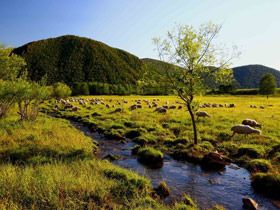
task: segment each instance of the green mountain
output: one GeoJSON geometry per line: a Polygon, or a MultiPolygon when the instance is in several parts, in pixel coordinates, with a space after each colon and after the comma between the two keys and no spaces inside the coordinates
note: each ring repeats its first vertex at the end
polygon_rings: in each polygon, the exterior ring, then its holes
{"type": "Polygon", "coordinates": [[[135,84],[139,80],[143,73],[143,65],[141,60],[137,57],[129,53],[119,49],[113,48],[103,43],[89,39],[70,35],[69,35],[32,42],[14,49],[13,53],[23,56],[27,63],[29,71],[29,75],[31,79],[37,81],[46,75],[49,84],[61,81],[71,85],[76,82],[91,82],[95,81],[104,83],[117,84],[135,84]]]}
{"type": "Polygon", "coordinates": [[[264,74],[270,73],[274,75],[276,79],[277,83],[277,86],[280,87],[280,71],[279,71],[275,69],[271,68],[261,65],[249,65],[245,66],[242,66],[233,68],[234,77],[238,83],[241,89],[242,88],[258,88],[260,79],[264,76],[264,74]]]}
{"type": "MultiPolygon", "coordinates": [[[[90,39],[69,35],[31,42],[14,49],[13,53],[23,56],[27,62],[30,79],[37,81],[42,79],[45,75],[49,84],[62,81],[72,86],[78,82],[96,82],[101,84],[105,83],[111,85],[111,89],[116,89],[115,84],[120,88],[129,86],[138,88],[140,80],[144,81],[144,92],[156,93],[160,94],[163,89],[165,93],[171,92],[168,83],[168,78],[166,75],[166,70],[175,67],[172,65],[158,60],[146,58],[141,59],[123,50],[111,47],[101,42],[90,39]]],[[[267,73],[272,73],[276,78],[278,86],[280,86],[280,71],[261,65],[249,65],[233,68],[234,77],[239,88],[257,88],[260,80],[263,75],[267,73]]],[[[210,76],[205,76],[206,82],[212,89],[215,85],[210,76]]],[[[178,72],[181,69],[176,68],[178,72]]],[[[113,94],[115,91],[111,91],[113,94]]]]}
{"type": "MultiPolygon", "coordinates": [[[[244,66],[236,67],[232,69],[233,71],[235,82],[238,88],[258,88],[259,86],[259,82],[264,75],[268,73],[270,73],[274,75],[276,79],[277,83],[277,86],[280,87],[280,71],[261,65],[246,65],[248,66],[244,66]]],[[[172,67],[172,65],[158,60],[145,58],[141,60],[147,65],[147,70],[148,68],[151,72],[150,74],[155,76],[155,74],[159,75],[159,81],[162,81],[164,78],[165,69],[169,67],[172,67]]],[[[215,85],[213,81],[214,79],[206,75],[205,78],[205,83],[210,87],[214,87],[215,85]]]]}

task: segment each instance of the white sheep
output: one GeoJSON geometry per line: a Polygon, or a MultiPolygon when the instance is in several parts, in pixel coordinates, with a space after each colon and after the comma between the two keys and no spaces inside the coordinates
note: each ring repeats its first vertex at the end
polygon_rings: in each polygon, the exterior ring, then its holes
{"type": "Polygon", "coordinates": [[[239,134],[245,134],[247,136],[249,134],[256,134],[261,135],[261,131],[257,129],[253,128],[248,125],[239,124],[241,125],[236,125],[231,128],[231,132],[232,130],[233,132],[232,138],[236,133],[239,134]]]}
{"type": "Polygon", "coordinates": [[[246,119],[242,121],[243,126],[244,125],[248,125],[254,128],[257,127],[261,128],[263,126],[255,120],[251,119],[246,119]]]}
{"type": "Polygon", "coordinates": [[[205,111],[199,111],[197,112],[196,113],[197,119],[200,117],[210,117],[210,115],[205,111]]]}

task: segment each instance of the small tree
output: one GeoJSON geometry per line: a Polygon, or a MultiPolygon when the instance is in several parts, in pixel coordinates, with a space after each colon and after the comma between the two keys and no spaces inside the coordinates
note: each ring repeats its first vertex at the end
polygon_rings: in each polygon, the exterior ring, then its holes
{"type": "Polygon", "coordinates": [[[34,120],[37,118],[39,111],[39,104],[50,96],[50,92],[48,88],[46,86],[42,86],[37,83],[33,82],[29,82],[24,80],[18,80],[15,87],[16,91],[16,98],[18,105],[19,110],[18,114],[20,115],[20,119],[23,120],[34,120]]]}
{"type": "Polygon", "coordinates": [[[261,78],[259,86],[259,90],[260,94],[268,96],[267,97],[267,99],[269,95],[274,94],[276,89],[277,85],[276,81],[275,76],[269,73],[267,74],[266,74],[261,78]]]}
{"type": "Polygon", "coordinates": [[[70,88],[70,87],[63,83],[58,82],[53,85],[52,92],[52,96],[58,99],[63,98],[69,97],[70,96],[72,92],[70,88]]]}
{"type": "Polygon", "coordinates": [[[25,60],[21,57],[13,54],[11,54],[12,48],[7,48],[0,44],[0,79],[3,80],[14,80],[17,78],[26,74],[26,68],[25,70],[26,64],[25,60]]]}
{"type": "Polygon", "coordinates": [[[198,144],[197,128],[196,124],[195,113],[199,106],[198,102],[194,100],[195,96],[204,92],[205,88],[206,88],[202,76],[206,74],[215,76],[216,80],[220,83],[224,81],[227,83],[231,82],[232,78],[232,72],[229,68],[229,65],[232,58],[236,56],[235,52],[231,55],[225,54],[222,50],[215,46],[213,42],[222,27],[220,26],[210,23],[202,26],[197,30],[190,26],[180,26],[172,32],[168,32],[167,37],[163,40],[157,37],[153,40],[156,46],[160,60],[170,63],[175,64],[166,68],[166,73],[173,88],[184,102],[185,103],[191,119],[193,130],[193,136],[194,144],[198,144]]]}

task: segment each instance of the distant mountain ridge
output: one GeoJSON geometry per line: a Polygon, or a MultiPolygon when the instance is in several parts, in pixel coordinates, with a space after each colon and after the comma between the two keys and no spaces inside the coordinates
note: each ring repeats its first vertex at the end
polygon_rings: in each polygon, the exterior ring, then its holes
{"type": "Polygon", "coordinates": [[[280,87],[280,71],[277,70],[266,66],[260,65],[244,65],[246,66],[241,66],[233,68],[233,71],[234,77],[237,82],[240,86],[240,88],[258,88],[259,86],[259,82],[262,77],[265,74],[270,73],[274,75],[276,79],[277,83],[277,86],[280,87]]]}
{"type": "MultiPolygon", "coordinates": [[[[13,50],[14,53],[24,57],[28,65],[29,75],[31,79],[37,81],[46,75],[49,84],[62,81],[72,86],[75,82],[96,82],[121,85],[137,85],[139,80],[143,79],[145,75],[152,86],[160,88],[168,83],[165,73],[164,67],[170,64],[155,59],[145,58],[141,59],[134,55],[123,50],[111,47],[101,42],[86,38],[70,35],[67,35],[59,37],[30,42],[13,50]]],[[[278,87],[280,87],[280,71],[261,65],[248,65],[233,68],[233,74],[239,88],[258,88],[260,79],[264,74],[269,73],[273,74],[276,78],[278,87]]],[[[206,83],[212,84],[213,82],[207,78],[206,83]]]]}

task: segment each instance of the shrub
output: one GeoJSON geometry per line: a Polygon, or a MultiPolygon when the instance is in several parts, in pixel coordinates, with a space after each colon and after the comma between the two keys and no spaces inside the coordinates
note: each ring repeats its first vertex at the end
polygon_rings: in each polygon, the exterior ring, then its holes
{"type": "Polygon", "coordinates": [[[19,80],[18,79],[16,88],[17,88],[16,96],[17,104],[18,102],[19,113],[21,120],[35,120],[37,117],[39,109],[39,105],[42,100],[47,99],[50,94],[49,90],[47,87],[41,86],[39,84],[32,82],[28,82],[23,80],[19,80]]]}
{"type": "Polygon", "coordinates": [[[59,99],[60,98],[65,98],[71,95],[72,91],[71,91],[70,87],[63,83],[57,82],[59,83],[55,83],[53,86],[53,89],[52,96],[59,99]]]}
{"type": "Polygon", "coordinates": [[[16,87],[16,82],[4,81],[0,80],[0,118],[4,117],[6,116],[8,112],[11,108],[16,102],[16,90],[15,85],[16,87]]]}
{"type": "Polygon", "coordinates": [[[5,116],[11,107],[16,103],[18,104],[19,112],[18,112],[20,116],[21,120],[35,120],[38,114],[39,103],[50,95],[50,92],[48,88],[33,82],[30,82],[20,79],[16,81],[0,81],[0,117],[5,116]]]}

